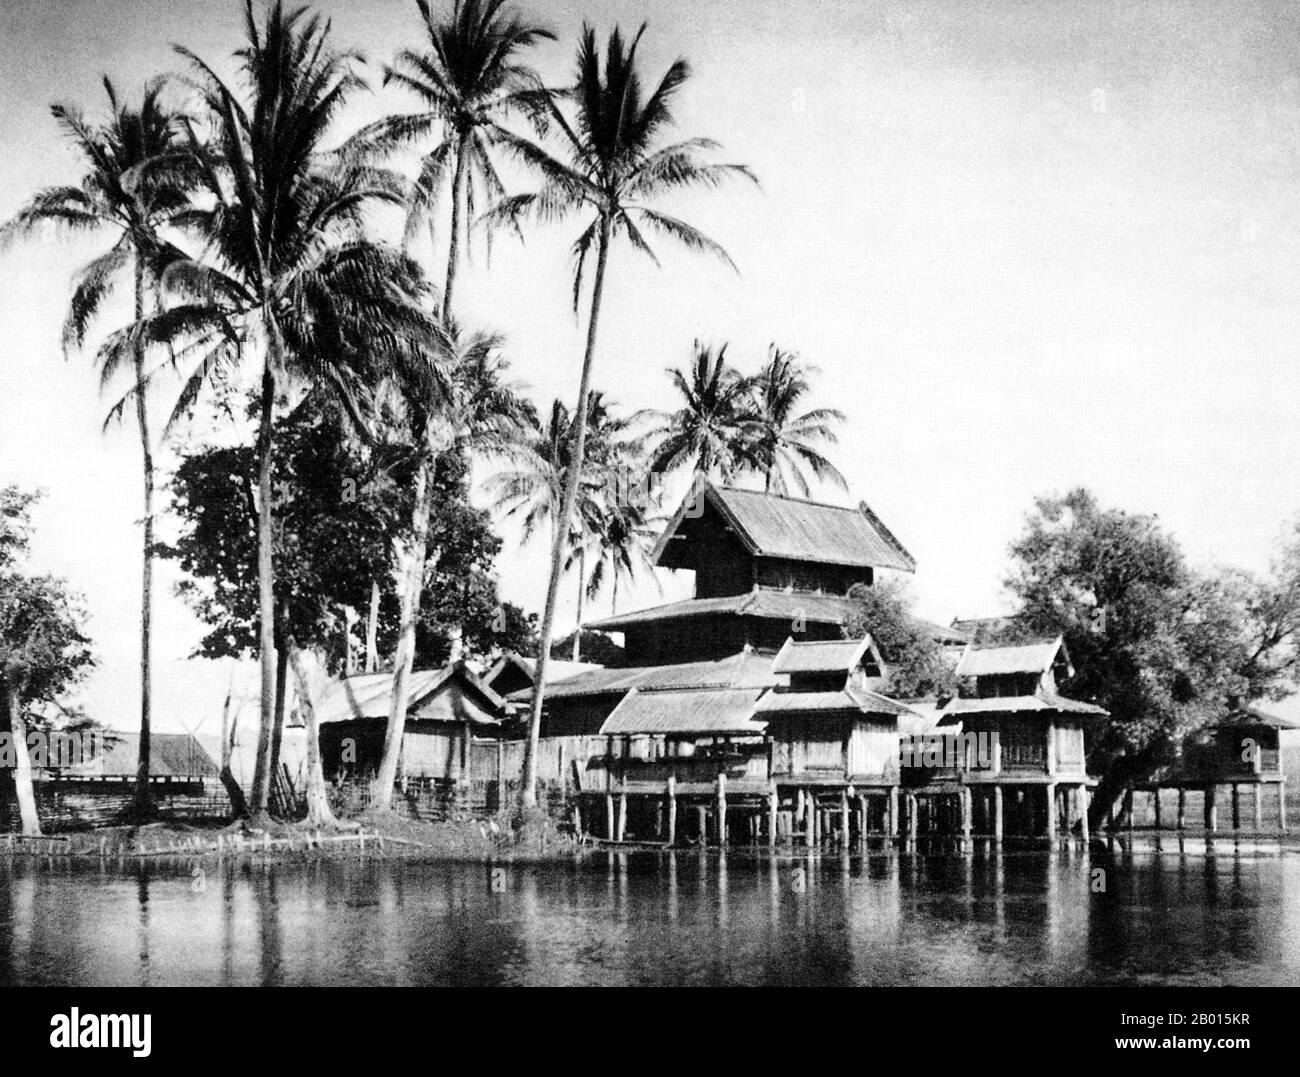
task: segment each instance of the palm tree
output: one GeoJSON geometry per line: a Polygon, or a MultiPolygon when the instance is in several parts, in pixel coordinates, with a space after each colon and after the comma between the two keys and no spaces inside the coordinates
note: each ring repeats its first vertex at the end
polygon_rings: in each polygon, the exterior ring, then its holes
{"type": "MultiPolygon", "coordinates": [[[[627,483],[611,492],[607,489],[594,530],[590,534],[590,544],[595,555],[595,562],[586,583],[586,596],[594,601],[608,579],[610,585],[611,616],[616,613],[620,579],[632,580],[640,571],[652,569],[650,551],[665,520],[649,495],[639,484],[627,483]]],[[[619,466],[630,473],[634,467],[640,467],[640,453],[626,455],[619,466]]]]}
{"type": "Polygon", "coordinates": [[[521,429],[533,412],[506,377],[507,365],[500,355],[501,338],[489,333],[461,334],[453,320],[438,329],[445,350],[443,360],[420,378],[400,377],[402,403],[416,443],[415,496],[409,543],[401,576],[399,634],[394,663],[394,676],[384,748],[376,783],[374,806],[387,809],[391,804],[405,727],[415,648],[415,636],[426,575],[439,562],[441,552],[428,550],[429,526],[436,463],[446,453],[509,455],[519,441],[521,429]]]}
{"type": "MultiPolygon", "coordinates": [[[[586,259],[594,252],[596,261],[582,369],[574,414],[586,415],[608,258],[614,239],[625,235],[633,247],[657,261],[641,229],[676,241],[693,251],[711,253],[735,268],[725,249],[688,223],[649,206],[650,201],[663,193],[696,187],[713,187],[732,177],[755,178],[743,165],[702,163],[699,153],[717,147],[710,139],[695,138],[656,148],[673,119],[672,100],[690,75],[688,64],[677,59],[651,93],[644,94],[635,54],[644,26],[628,44],[617,29],[610,34],[603,64],[593,28],[584,26],[577,57],[577,77],[574,87],[549,99],[547,113],[563,144],[562,158],[523,137],[503,132],[500,142],[542,175],[538,192],[506,198],[491,211],[492,220],[514,220],[522,215],[549,222],[583,211],[593,214],[575,243],[574,306],[578,307],[586,259]],[[558,98],[568,98],[575,112],[572,125],[559,108],[558,98]]],[[[552,634],[559,581],[563,571],[564,542],[573,513],[585,449],[586,423],[578,423],[572,456],[578,465],[569,469],[553,545],[547,596],[540,633],[538,657],[521,796],[525,808],[536,804],[537,749],[545,687],[545,670],[552,634]]]]}
{"type": "Polygon", "coordinates": [[[759,432],[751,382],[726,362],[727,344],[715,349],[695,341],[693,359],[688,370],[669,369],[667,373],[682,402],[672,413],[657,413],[659,440],[651,460],[651,472],[659,475],[689,464],[697,475],[719,479],[730,484],[739,473],[758,466],[757,448],[759,432]]]}
{"type": "Polygon", "coordinates": [[[177,48],[193,67],[203,112],[198,119],[212,129],[211,142],[201,143],[191,120],[188,143],[204,169],[205,203],[188,214],[184,223],[207,240],[206,255],[170,264],[163,282],[178,304],[144,323],[145,340],[168,344],[173,363],[192,363],[170,421],[185,415],[208,383],[225,377],[251,353],[257,362],[260,388],[257,422],[259,642],[261,669],[261,722],[250,812],[265,813],[276,686],[273,543],[272,432],[279,396],[297,382],[330,389],[357,425],[364,425],[357,402],[385,371],[397,365],[415,372],[434,346],[433,322],[419,307],[426,289],[418,267],[402,256],[365,238],[361,215],[376,201],[401,202],[400,187],[392,177],[358,165],[345,166],[323,148],[333,120],[362,83],[352,71],[352,55],[331,48],[328,23],[300,8],[287,11],[279,0],[269,7],[261,27],[245,0],[246,44],[235,55],[247,85],[246,103],[195,53],[177,48]]]}
{"type": "Polygon", "coordinates": [[[804,466],[819,480],[830,482],[846,491],[847,484],[842,474],[817,448],[818,443],[837,444],[838,438],[833,426],[844,421],[845,415],[836,409],[820,408],[796,414],[801,401],[810,390],[810,376],[818,372],[816,367],[802,363],[796,354],[779,348],[774,344],[769,347],[768,361],[751,383],[757,415],[758,440],[755,449],[758,466],[765,476],[765,488],[769,493],[788,494],[791,482],[805,499],[810,492],[804,466]]]}
{"type": "MultiPolygon", "coordinates": [[[[108,121],[93,125],[72,105],[55,104],[50,111],[84,159],[85,173],[78,185],[48,188],[38,193],[0,232],[0,245],[48,225],[75,233],[111,234],[114,244],[79,270],[63,332],[65,353],[82,346],[91,325],[122,280],[131,276],[136,323],[142,321],[163,264],[176,252],[160,234],[187,206],[194,177],[186,166],[177,114],[163,105],[161,79],[147,83],[139,107],[122,104],[110,79],[103,80],[111,111],[108,121]]],[[[141,697],[139,750],[134,810],[137,817],[146,818],[153,812],[150,786],[152,594],[154,533],[154,461],[144,387],[146,378],[143,342],[137,337],[129,342],[136,387],[136,417],[142,450],[144,507],[141,603],[141,697]]]]}
{"type": "Polygon", "coordinates": [[[508,14],[504,0],[453,0],[451,12],[435,20],[427,0],[416,0],[427,37],[427,51],[403,49],[385,73],[385,84],[394,83],[416,94],[425,107],[418,113],[389,116],[363,128],[351,141],[371,153],[385,154],[424,141],[437,131],[437,143],[423,155],[407,221],[408,242],[423,225],[434,239],[435,220],[445,195],[446,178],[451,175],[449,244],[443,299],[444,312],[451,312],[463,231],[468,249],[468,224],[474,220],[476,203],[504,199],[505,190],[491,155],[504,130],[502,123],[515,113],[537,116],[546,99],[539,76],[518,57],[540,41],[555,39],[552,32],[508,14]]]}
{"type": "MultiPolygon", "coordinates": [[[[525,544],[548,524],[555,543],[574,444],[574,421],[562,401],[555,400],[545,426],[534,416],[519,447],[510,455],[510,467],[496,472],[485,481],[483,488],[503,517],[520,517],[525,544]]],[[[578,621],[580,630],[587,549],[603,528],[610,480],[625,453],[623,440],[633,420],[614,415],[598,391],[588,397],[587,454],[575,504],[576,523],[563,538],[566,552],[565,572],[578,565],[579,593],[578,621]]],[[[580,655],[580,631],[575,637],[575,655],[580,655]]]]}

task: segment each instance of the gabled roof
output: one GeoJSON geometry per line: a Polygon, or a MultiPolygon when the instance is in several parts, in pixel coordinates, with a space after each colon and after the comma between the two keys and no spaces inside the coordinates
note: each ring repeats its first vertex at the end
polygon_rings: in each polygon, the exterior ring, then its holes
{"type": "Polygon", "coordinates": [[[1239,726],[1263,726],[1289,730],[1300,729],[1300,722],[1285,716],[1277,711],[1285,708],[1291,700],[1284,700],[1279,703],[1260,702],[1247,705],[1212,723],[1211,728],[1227,728],[1239,726]]]}
{"type": "MultiPolygon", "coordinates": [[[[656,666],[600,669],[578,675],[548,688],[547,700],[586,696],[620,694],[633,689],[765,688],[778,683],[771,669],[771,655],[746,650],[720,660],[656,666]]],[[[510,700],[528,699],[530,688],[509,694],[510,700]]]]}
{"type": "Polygon", "coordinates": [[[867,653],[871,651],[879,665],[880,661],[870,636],[859,640],[817,641],[798,641],[788,638],[774,660],[772,669],[775,674],[830,673],[847,674],[857,667],[867,653]]]}
{"type": "Polygon", "coordinates": [[[778,558],[821,564],[889,568],[910,572],[915,571],[915,560],[864,501],[856,509],[722,486],[700,479],[694,484],[657,543],[650,558],[657,566],[688,513],[695,515],[701,498],[721,514],[752,556],[778,558]]]}
{"type": "Polygon", "coordinates": [[[971,647],[962,655],[955,672],[958,677],[1023,673],[1041,675],[1056,665],[1059,655],[1068,667],[1068,659],[1062,638],[1058,636],[1053,640],[1013,646],[985,647],[971,647]]]}
{"type": "Polygon", "coordinates": [[[825,692],[804,692],[777,689],[766,694],[759,702],[755,714],[761,717],[769,717],[774,714],[802,714],[855,712],[869,714],[897,716],[915,714],[907,706],[882,694],[854,685],[848,685],[844,690],[825,692]]]}
{"type": "Polygon", "coordinates": [[[743,689],[677,690],[632,689],[604,721],[600,735],[656,734],[661,735],[690,734],[762,734],[764,724],[752,720],[756,701],[764,689],[752,687],[743,689]]]}
{"type": "MultiPolygon", "coordinates": [[[[358,675],[348,678],[331,680],[315,705],[317,719],[321,724],[358,719],[387,719],[392,691],[393,673],[387,672],[358,675]]],[[[501,711],[505,701],[462,663],[454,663],[437,670],[413,671],[409,679],[408,717],[417,717],[416,712],[446,686],[462,688],[477,698],[484,711],[501,711]]],[[[489,725],[493,720],[475,709],[466,713],[464,719],[489,725]]]]}
{"type": "Polygon", "coordinates": [[[1079,716],[1107,717],[1110,712],[1099,706],[1065,698],[1055,694],[1041,693],[1036,695],[1008,697],[970,698],[954,698],[944,709],[943,715],[938,724],[944,726],[959,722],[962,716],[981,713],[1061,713],[1079,716]]]}
{"type": "MultiPolygon", "coordinates": [[[[152,777],[216,777],[219,773],[216,763],[195,737],[188,733],[172,734],[152,732],[150,738],[150,772],[152,777]]],[[[139,759],[139,732],[107,731],[104,735],[102,760],[86,760],[68,769],[70,773],[88,773],[111,776],[135,776],[139,759]]]]}
{"type": "MultiPolygon", "coordinates": [[[[504,652],[484,675],[480,678],[485,685],[491,685],[507,668],[513,668],[532,681],[537,660],[511,652],[504,652]]],[[[568,679],[579,674],[602,668],[599,664],[548,659],[547,663],[546,674],[548,684],[554,683],[568,679]]]]}

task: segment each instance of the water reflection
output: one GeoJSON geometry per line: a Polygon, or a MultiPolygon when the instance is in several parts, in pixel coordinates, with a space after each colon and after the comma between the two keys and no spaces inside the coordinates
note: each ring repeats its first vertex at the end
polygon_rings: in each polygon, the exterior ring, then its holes
{"type": "Polygon", "coordinates": [[[481,866],[355,861],[301,865],[223,864],[195,887],[190,863],[103,866],[68,862],[37,866],[25,860],[0,861],[0,984],[659,984],[1300,983],[1300,857],[1274,846],[1177,838],[1141,843],[996,850],[978,841],[963,850],[925,845],[861,855],[808,851],[768,855],[689,851],[597,854],[580,863],[507,867],[502,874],[481,866]]]}

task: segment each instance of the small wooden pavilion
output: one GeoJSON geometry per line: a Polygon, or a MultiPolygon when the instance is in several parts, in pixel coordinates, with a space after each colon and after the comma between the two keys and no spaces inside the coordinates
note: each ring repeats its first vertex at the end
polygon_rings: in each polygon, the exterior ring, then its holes
{"type": "Polygon", "coordinates": [[[771,748],[771,774],[778,798],[773,807],[779,814],[769,832],[793,835],[801,828],[806,843],[815,844],[823,833],[833,833],[845,844],[864,834],[879,820],[878,829],[893,835],[897,833],[899,773],[900,717],[912,714],[907,706],[878,692],[886,678],[884,662],[869,635],[861,640],[786,642],[774,660],[773,672],[785,682],[765,695],[758,703],[755,716],[765,721],[771,748]]]}
{"type": "Polygon", "coordinates": [[[1127,790],[1120,820],[1130,828],[1134,823],[1134,794],[1145,793],[1150,799],[1152,823],[1157,830],[1165,825],[1161,792],[1175,789],[1177,796],[1175,825],[1178,830],[1186,829],[1188,794],[1200,793],[1205,829],[1212,833],[1219,829],[1218,798],[1220,789],[1228,787],[1232,830],[1243,830],[1242,793],[1249,790],[1254,833],[1265,831],[1265,799],[1272,799],[1277,807],[1272,822],[1283,832],[1287,831],[1286,780],[1281,749],[1281,732],[1300,729],[1300,723],[1271,712],[1266,704],[1241,704],[1206,729],[1206,737],[1185,744],[1181,762],[1166,773],[1149,782],[1135,784],[1127,790]]]}
{"type": "Polygon", "coordinates": [[[968,838],[976,829],[1000,841],[1006,833],[1052,835],[1077,825],[1085,840],[1088,834],[1087,813],[1089,791],[1097,781],[1086,772],[1084,728],[1109,715],[1102,707],[1061,696],[1058,682],[1074,675],[1062,638],[1014,646],[969,647],[955,669],[958,677],[974,679],[974,697],[955,698],[945,707],[936,731],[903,740],[902,773],[907,795],[909,833],[918,832],[920,800],[928,800],[930,821],[948,820],[968,838]]]}
{"type": "MultiPolygon", "coordinates": [[[[436,670],[415,671],[411,674],[408,713],[399,765],[399,781],[413,778],[462,781],[471,777],[471,751],[474,735],[499,737],[505,713],[505,702],[461,661],[436,670]]],[[[382,754],[392,688],[392,673],[373,673],[332,681],[317,705],[322,761],[326,775],[330,780],[369,779],[377,773],[382,754]]]]}

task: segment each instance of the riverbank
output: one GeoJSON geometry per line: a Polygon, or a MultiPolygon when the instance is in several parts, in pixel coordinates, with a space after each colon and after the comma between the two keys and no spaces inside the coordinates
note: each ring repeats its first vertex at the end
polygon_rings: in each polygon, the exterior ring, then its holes
{"type": "Polygon", "coordinates": [[[559,830],[553,820],[539,813],[522,822],[502,816],[481,820],[422,822],[390,812],[369,811],[352,820],[341,820],[335,827],[319,828],[302,823],[271,821],[260,827],[241,822],[213,825],[168,823],[110,827],[33,837],[15,834],[0,835],[0,856],[130,859],[161,857],[219,858],[244,856],[282,860],[350,858],[364,856],[444,862],[538,862],[573,859],[590,847],[586,841],[559,830]]]}

